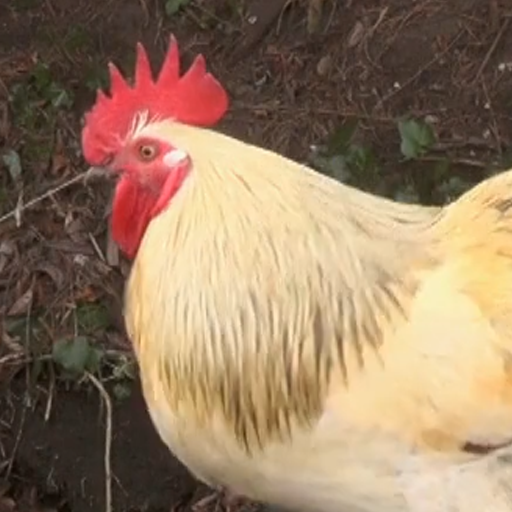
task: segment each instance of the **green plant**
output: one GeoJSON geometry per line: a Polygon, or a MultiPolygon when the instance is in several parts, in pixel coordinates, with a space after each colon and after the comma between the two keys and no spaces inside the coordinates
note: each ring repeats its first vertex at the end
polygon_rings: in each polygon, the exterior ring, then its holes
{"type": "Polygon", "coordinates": [[[91,335],[98,331],[103,331],[109,327],[110,320],[107,308],[101,303],[85,303],[77,306],[76,311],[76,319],[80,332],[91,335]]]}
{"type": "Polygon", "coordinates": [[[63,43],[68,51],[72,52],[88,48],[90,44],[91,40],[88,30],[84,26],[80,25],[75,25],[70,27],[64,38],[63,43]]]}
{"type": "Polygon", "coordinates": [[[172,16],[178,13],[179,11],[190,3],[190,0],[166,0],[165,5],[165,11],[168,16],[172,16]]]}
{"type": "Polygon", "coordinates": [[[312,164],[317,170],[338,180],[347,183],[362,184],[374,181],[378,171],[377,161],[371,149],[361,144],[354,142],[354,139],[359,123],[358,119],[347,119],[342,125],[335,130],[324,145],[314,148],[310,158],[312,164]]]}
{"type": "Polygon", "coordinates": [[[43,2],[43,0],[16,0],[12,2],[11,2],[13,11],[22,12],[32,9],[40,7],[43,2]]]}
{"type": "Polygon", "coordinates": [[[33,69],[25,82],[15,85],[11,91],[10,99],[15,108],[26,111],[27,105],[36,105],[41,108],[52,107],[56,109],[63,108],[68,108],[72,106],[73,102],[72,94],[53,79],[50,69],[45,63],[38,62],[33,69]]]}
{"type": "Polygon", "coordinates": [[[97,375],[98,381],[113,382],[112,390],[117,399],[123,399],[129,396],[131,391],[130,384],[136,376],[136,366],[133,357],[118,352],[108,352],[95,344],[87,336],[79,335],[74,337],[58,339],[52,347],[51,359],[59,369],[61,378],[79,383],[85,375],[97,375]]]}
{"type": "Polygon", "coordinates": [[[84,372],[96,373],[99,371],[104,352],[93,346],[85,336],[77,336],[73,338],[64,338],[56,341],[53,346],[52,351],[52,360],[61,367],[67,377],[74,378],[82,376],[84,372]]]}
{"type": "Polygon", "coordinates": [[[431,126],[427,123],[423,121],[407,118],[405,118],[398,121],[398,128],[401,140],[400,148],[403,155],[406,159],[414,159],[422,157],[426,152],[432,148],[436,141],[435,133],[431,126]]]}
{"type": "Polygon", "coordinates": [[[59,111],[71,109],[74,99],[72,93],[62,86],[52,75],[49,67],[44,63],[38,62],[24,81],[16,84],[10,90],[9,100],[17,126],[25,131],[25,147],[30,151],[30,155],[23,153],[24,158],[46,160],[50,154],[50,149],[46,141],[42,142],[37,133],[44,132],[48,137],[52,133],[59,111]]]}

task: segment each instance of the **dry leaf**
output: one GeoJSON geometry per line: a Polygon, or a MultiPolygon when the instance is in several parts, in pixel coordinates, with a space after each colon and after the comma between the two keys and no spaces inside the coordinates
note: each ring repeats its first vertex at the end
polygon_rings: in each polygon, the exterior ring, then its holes
{"type": "Polygon", "coordinates": [[[89,285],[84,288],[76,292],[74,297],[75,301],[80,302],[93,303],[97,302],[100,297],[99,291],[94,289],[92,286],[89,285]]]}
{"type": "Polygon", "coordinates": [[[48,275],[54,283],[57,289],[61,289],[65,282],[65,278],[64,273],[57,265],[52,263],[48,261],[44,261],[39,263],[34,270],[37,271],[42,272],[48,275]]]}
{"type": "MultiPolygon", "coordinates": [[[[4,344],[9,353],[23,354],[24,350],[23,346],[14,338],[10,336],[3,325],[0,325],[0,341],[3,346],[4,344]]],[[[2,496],[2,491],[0,488],[0,496],[2,496]]]]}
{"type": "Polygon", "coordinates": [[[112,267],[118,267],[120,259],[119,254],[119,249],[112,236],[110,226],[110,222],[107,234],[107,242],[106,259],[108,264],[112,267]]]}
{"type": "Polygon", "coordinates": [[[15,244],[10,241],[2,241],[0,244],[0,274],[5,268],[8,262],[15,252],[15,244]]]}
{"type": "Polygon", "coordinates": [[[26,314],[29,310],[32,304],[33,298],[33,287],[31,286],[24,294],[19,297],[13,305],[8,312],[8,316],[16,316],[26,314]]]}
{"type": "Polygon", "coordinates": [[[11,126],[9,118],[9,111],[7,102],[2,101],[0,104],[0,139],[6,141],[9,135],[11,126]]]}
{"type": "Polygon", "coordinates": [[[88,239],[84,225],[82,219],[75,217],[71,212],[66,215],[65,225],[64,225],[66,233],[70,238],[74,242],[78,244],[81,243],[85,243],[88,239]]]}
{"type": "Polygon", "coordinates": [[[69,167],[69,159],[65,155],[61,154],[54,154],[51,159],[51,173],[54,175],[58,175],[65,174],[69,167]]]}
{"type": "Polygon", "coordinates": [[[55,143],[54,152],[51,158],[51,163],[50,170],[52,175],[65,175],[69,172],[70,163],[69,159],[66,154],[65,149],[65,145],[62,137],[62,133],[59,129],[56,133],[56,138],[55,143]]]}
{"type": "Polygon", "coordinates": [[[95,256],[94,250],[89,243],[82,243],[74,242],[68,239],[63,239],[61,240],[52,240],[48,245],[52,248],[64,252],[64,253],[79,254],[84,257],[89,256],[95,256]]]}

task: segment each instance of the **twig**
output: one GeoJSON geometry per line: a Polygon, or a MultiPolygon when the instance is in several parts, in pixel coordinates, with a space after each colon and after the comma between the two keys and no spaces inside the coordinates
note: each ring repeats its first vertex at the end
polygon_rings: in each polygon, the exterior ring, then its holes
{"type": "Polygon", "coordinates": [[[402,30],[407,24],[416,14],[420,14],[423,19],[425,16],[425,11],[424,7],[429,4],[431,0],[426,0],[426,1],[413,7],[405,16],[397,16],[390,19],[387,23],[392,26],[394,20],[399,20],[398,24],[393,29],[393,34],[388,40],[376,57],[375,61],[380,62],[382,57],[389,49],[399,36],[402,30]]]}
{"type": "Polygon", "coordinates": [[[285,113],[291,113],[296,116],[303,115],[301,116],[322,115],[336,115],[348,117],[357,117],[361,119],[366,119],[374,121],[392,123],[396,123],[396,118],[391,116],[376,115],[359,113],[354,110],[348,110],[333,108],[317,108],[315,107],[301,108],[294,105],[279,105],[271,106],[267,104],[248,104],[238,103],[232,106],[233,108],[230,119],[235,120],[243,119],[237,117],[233,114],[240,111],[249,111],[253,112],[257,111],[285,113]]]}
{"type": "Polygon", "coordinates": [[[46,0],[46,3],[45,1],[48,10],[53,17],[53,18],[57,18],[57,16],[54,8],[50,0],[46,0]]]}
{"type": "MultiPolygon", "coordinates": [[[[337,1],[333,1],[331,10],[330,14],[325,26],[324,33],[327,34],[332,25],[333,21],[334,20],[338,3],[337,1]]],[[[349,8],[352,6],[348,5],[345,7],[349,8]]],[[[348,2],[349,4],[352,2],[348,2]]]]}
{"type": "MultiPolygon", "coordinates": [[[[47,354],[43,354],[35,356],[27,355],[23,353],[16,353],[14,354],[8,354],[0,358],[0,369],[4,366],[17,363],[25,365],[35,362],[47,362],[53,360],[53,356],[51,353],[47,354]]],[[[115,359],[123,358],[128,356],[131,357],[133,353],[129,350],[108,349],[104,351],[104,356],[115,359]]]]}
{"type": "MultiPolygon", "coordinates": [[[[31,341],[31,334],[32,316],[33,296],[33,292],[35,285],[36,281],[36,277],[33,275],[30,287],[31,293],[30,301],[28,305],[26,316],[25,336],[24,345],[24,349],[27,354],[32,352],[30,345],[31,341]]],[[[26,397],[29,404],[32,405],[30,393],[32,377],[30,368],[27,364],[25,372],[25,379],[27,388],[26,391],[26,397]]]]}
{"type": "Polygon", "coordinates": [[[48,422],[50,418],[52,409],[54,393],[55,383],[55,374],[54,370],[53,365],[50,364],[50,383],[48,391],[48,399],[46,404],[44,418],[45,422],[48,422]]]}
{"type": "Polygon", "coordinates": [[[139,0],[139,3],[143,12],[144,16],[144,22],[143,27],[145,28],[148,26],[150,18],[149,13],[148,7],[145,1],[146,0],[139,0]]]}
{"type": "Polygon", "coordinates": [[[462,35],[463,31],[461,30],[452,40],[444,50],[439,54],[429,61],[403,83],[402,83],[398,89],[394,89],[383,97],[375,106],[374,109],[375,110],[382,107],[384,103],[397,94],[401,92],[408,86],[414,82],[418,78],[428,69],[433,65],[438,62],[441,58],[449,52],[462,35]]]}
{"type": "Polygon", "coordinates": [[[23,403],[22,414],[18,430],[15,441],[9,460],[7,467],[6,474],[4,478],[8,480],[12,471],[15,459],[21,440],[23,432],[26,419],[26,410],[28,406],[25,402],[23,403]]]}
{"type": "Polygon", "coordinates": [[[115,242],[112,235],[112,228],[110,222],[107,227],[107,241],[106,260],[109,266],[114,267],[119,267],[120,261],[119,248],[115,242]]]}
{"type": "Polygon", "coordinates": [[[384,20],[389,10],[389,6],[385,6],[380,12],[377,20],[374,24],[366,33],[363,37],[362,42],[365,54],[371,64],[376,67],[382,70],[382,66],[376,62],[370,54],[368,44],[375,34],[377,29],[381,24],[384,20]]]}
{"type": "MultiPolygon", "coordinates": [[[[212,19],[222,25],[227,24],[227,20],[223,19],[218,16],[213,12],[212,11],[207,9],[202,5],[197,2],[193,4],[194,8],[195,8],[200,11],[204,14],[212,19]]],[[[240,21],[243,21],[243,17],[242,20],[240,21]]]]}
{"type": "Polygon", "coordinates": [[[490,142],[482,138],[473,137],[469,137],[466,139],[460,139],[456,138],[437,142],[432,148],[435,151],[447,151],[447,150],[464,148],[470,146],[487,150],[491,149],[494,150],[494,145],[490,142]]]}
{"type": "Polygon", "coordinates": [[[21,362],[25,363],[26,361],[24,354],[20,353],[15,353],[17,354],[9,354],[4,356],[0,358],[0,370],[3,365],[11,364],[14,362],[21,362]]]}
{"type": "Polygon", "coordinates": [[[105,404],[106,408],[105,446],[104,458],[105,478],[105,512],[112,512],[112,482],[111,459],[112,429],[112,404],[109,395],[100,381],[91,373],[87,372],[86,375],[92,384],[96,387],[102,398],[105,404]]]}
{"type": "Polygon", "coordinates": [[[385,6],[380,12],[377,20],[373,25],[368,31],[365,37],[366,39],[371,38],[372,38],[378,28],[384,20],[388,12],[389,8],[389,6],[385,6]]]}
{"type": "Polygon", "coordinates": [[[477,72],[473,81],[474,85],[478,80],[482,74],[489,61],[497,46],[503,35],[507,29],[510,22],[511,18],[505,18],[505,19],[499,31],[490,47],[483,60],[477,72]]]}
{"type": "Polygon", "coordinates": [[[93,177],[96,177],[100,175],[99,169],[92,167],[87,172],[79,174],[58,186],[47,191],[41,195],[31,200],[24,204],[20,204],[12,211],[0,217],[0,225],[11,218],[19,216],[21,212],[26,210],[38,204],[42,201],[50,197],[59,192],[68,188],[72,185],[82,181],[86,182],[93,177]]]}
{"type": "MultiPolygon", "coordinates": [[[[489,169],[490,164],[478,160],[465,158],[449,158],[448,161],[449,163],[457,165],[465,165],[469,167],[473,167],[481,169],[489,169]]],[[[433,156],[425,156],[418,158],[418,161],[427,162],[441,162],[447,159],[444,157],[440,157],[431,155],[433,156]]]]}
{"type": "Polygon", "coordinates": [[[97,255],[102,262],[106,263],[107,261],[96,240],[94,236],[89,231],[88,236],[90,241],[97,255]]]}

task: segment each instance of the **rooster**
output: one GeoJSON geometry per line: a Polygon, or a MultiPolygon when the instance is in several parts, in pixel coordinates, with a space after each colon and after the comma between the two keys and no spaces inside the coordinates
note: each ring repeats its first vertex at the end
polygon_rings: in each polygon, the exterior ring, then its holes
{"type": "Polygon", "coordinates": [[[491,178],[443,208],[401,204],[351,188],[277,154],[211,130],[228,109],[228,96],[221,84],[206,70],[205,59],[199,55],[185,74],[180,74],[178,43],[172,38],[158,78],[154,79],[145,49],[138,44],[134,85],[129,85],[115,66],[110,64],[111,94],[100,93],[86,117],[82,135],[83,155],[91,166],[106,168],[118,177],[111,220],[113,237],[133,263],[126,289],[125,308],[126,325],[139,363],[144,395],[152,421],[163,441],[197,478],[211,486],[283,508],[313,512],[512,512],[512,171],[491,178]]]}

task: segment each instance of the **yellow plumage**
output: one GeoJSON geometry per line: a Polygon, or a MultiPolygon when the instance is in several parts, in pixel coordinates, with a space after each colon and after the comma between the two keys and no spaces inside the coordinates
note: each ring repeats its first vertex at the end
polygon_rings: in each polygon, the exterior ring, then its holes
{"type": "Polygon", "coordinates": [[[167,140],[191,156],[194,169],[166,211],[151,221],[135,261],[126,292],[126,322],[140,365],[145,397],[152,418],[163,440],[198,478],[252,498],[308,512],[447,512],[449,504],[457,512],[511,512],[507,494],[512,485],[508,443],[512,440],[512,201],[512,173],[505,173],[481,185],[450,206],[441,209],[400,204],[347,187],[280,156],[211,131],[166,122],[143,125],[137,135],[167,140]]]}

